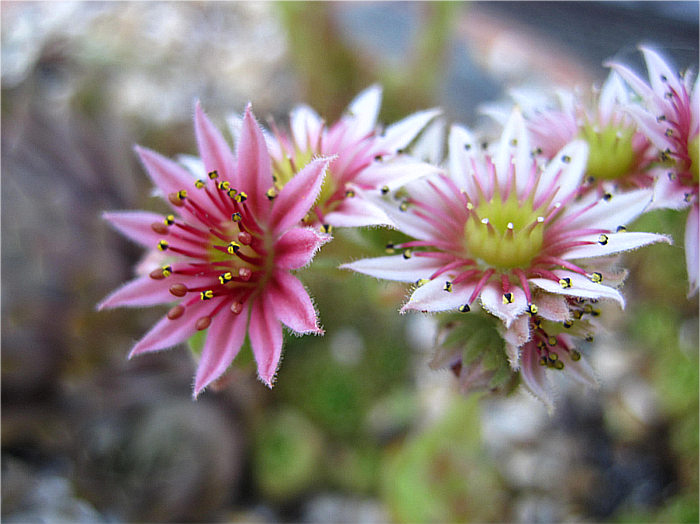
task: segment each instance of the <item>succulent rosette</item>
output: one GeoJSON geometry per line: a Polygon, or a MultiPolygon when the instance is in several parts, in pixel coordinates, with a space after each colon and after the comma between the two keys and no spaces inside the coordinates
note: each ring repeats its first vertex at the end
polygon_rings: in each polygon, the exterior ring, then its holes
{"type": "Polygon", "coordinates": [[[173,212],[166,216],[144,211],[107,212],[103,216],[114,228],[164,260],[164,265],[116,290],[99,304],[99,309],[127,306],[147,306],[178,302],[132,349],[130,357],[174,346],[207,329],[194,384],[195,396],[225,372],[248,337],[257,365],[259,377],[268,386],[272,385],[280,361],[283,343],[282,323],[295,333],[322,333],[312,301],[302,283],[290,271],[305,267],[330,236],[300,224],[321,191],[329,159],[310,159],[271,201],[267,193],[273,182],[271,159],[262,132],[249,105],[245,111],[235,157],[219,130],[210,122],[197,102],[195,109],[195,131],[204,171],[198,179],[177,163],[145,148],[135,148],[148,174],[173,212]]]}
{"type": "Polygon", "coordinates": [[[654,170],[656,177],[654,200],[650,208],[690,209],[686,225],[685,240],[686,259],[690,290],[689,297],[698,292],[698,267],[700,263],[698,252],[699,236],[699,209],[698,205],[700,113],[700,94],[697,80],[689,70],[679,75],[653,48],[641,47],[648,71],[649,83],[645,82],[625,65],[615,62],[607,64],[622,77],[637,96],[637,100],[627,106],[627,110],[636,120],[640,128],[656,148],[658,164],[654,170]]]}
{"type": "MultiPolygon", "coordinates": [[[[391,224],[390,220],[383,211],[366,198],[367,193],[381,190],[388,192],[410,181],[438,171],[433,165],[418,161],[404,151],[432,119],[440,113],[439,109],[424,110],[411,115],[381,131],[378,127],[377,119],[381,103],[382,91],[381,86],[373,85],[362,92],[351,102],[344,115],[330,127],[309,105],[299,105],[291,112],[289,133],[271,122],[271,133],[265,134],[272,159],[274,182],[268,189],[271,197],[280,192],[294,177],[299,167],[318,155],[333,157],[319,197],[306,219],[307,224],[321,227],[326,231],[331,227],[354,227],[391,224]]],[[[233,134],[237,135],[241,119],[232,116],[230,122],[233,134]]]]}
{"type": "MultiPolygon", "coordinates": [[[[575,140],[564,146],[552,160],[545,163],[532,154],[525,122],[520,112],[515,109],[506,125],[499,142],[484,152],[470,131],[458,125],[452,126],[449,137],[448,172],[408,184],[381,204],[398,229],[413,240],[387,246],[395,255],[354,261],[341,267],[379,278],[417,284],[401,311],[437,312],[455,310],[466,313],[480,307],[501,320],[501,329],[511,366],[517,369],[521,361],[519,350],[534,337],[533,317],[561,324],[572,320],[574,304],[587,300],[612,300],[624,307],[624,300],[618,288],[622,276],[612,268],[611,257],[647,244],[670,240],[661,234],[626,232],[625,226],[645,210],[652,197],[652,189],[641,189],[619,194],[590,192],[583,196],[578,194],[585,175],[588,147],[585,141],[575,140]]],[[[535,345],[538,356],[548,356],[548,350],[535,345]]]]}

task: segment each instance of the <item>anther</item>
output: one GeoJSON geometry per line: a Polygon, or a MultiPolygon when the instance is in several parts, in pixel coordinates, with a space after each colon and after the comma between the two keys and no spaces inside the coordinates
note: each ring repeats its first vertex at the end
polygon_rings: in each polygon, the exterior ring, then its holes
{"type": "Polygon", "coordinates": [[[217,170],[214,170],[208,173],[208,175],[209,179],[213,180],[218,178],[219,175],[217,170]]]}
{"type": "Polygon", "coordinates": [[[236,195],[239,192],[235,189],[231,188],[226,192],[229,197],[233,199],[236,195]]]}
{"type": "Polygon", "coordinates": [[[199,180],[199,179],[195,181],[195,186],[197,189],[201,189],[205,187],[205,183],[201,180],[199,180]]]}
{"type": "Polygon", "coordinates": [[[235,200],[240,203],[245,202],[247,199],[248,198],[246,193],[242,191],[235,196],[235,200]]]}
{"type": "Polygon", "coordinates": [[[322,233],[326,233],[330,234],[332,231],[332,226],[328,224],[323,224],[320,226],[320,230],[322,233]]]}
{"type": "Polygon", "coordinates": [[[408,209],[408,203],[404,201],[399,206],[399,210],[403,212],[407,211],[408,209]]]}
{"type": "Polygon", "coordinates": [[[200,317],[195,323],[195,328],[199,331],[201,331],[207,329],[210,325],[212,320],[210,316],[203,316],[205,317],[200,317]]]}
{"type": "Polygon", "coordinates": [[[179,193],[172,193],[168,194],[168,199],[172,205],[177,206],[175,207],[180,207],[184,206],[184,202],[179,195],[179,193]]]}
{"type": "Polygon", "coordinates": [[[595,181],[595,178],[592,176],[590,175],[586,177],[586,183],[589,185],[593,185],[595,181]]]}
{"type": "Polygon", "coordinates": [[[374,160],[378,162],[380,162],[382,159],[382,155],[375,155],[374,160]]]}
{"type": "Polygon", "coordinates": [[[603,198],[604,201],[609,202],[612,198],[612,194],[608,193],[605,193],[602,198],[603,198]]]}
{"type": "Polygon", "coordinates": [[[537,306],[534,304],[528,304],[527,313],[531,316],[533,316],[538,313],[538,306],[537,306]]]}
{"type": "Polygon", "coordinates": [[[627,230],[625,226],[621,225],[616,228],[616,232],[621,233],[626,232],[627,230]]]}
{"type": "Polygon", "coordinates": [[[184,314],[185,310],[184,306],[180,305],[178,305],[174,307],[167,313],[167,318],[171,320],[175,320],[180,317],[184,314]]]}
{"type": "Polygon", "coordinates": [[[452,282],[450,281],[446,281],[443,287],[443,290],[448,292],[452,292],[452,282]]]}
{"type": "Polygon", "coordinates": [[[598,238],[598,243],[601,245],[607,245],[609,239],[608,235],[604,234],[600,234],[598,238]]]}
{"type": "Polygon", "coordinates": [[[465,313],[470,312],[471,308],[470,308],[469,304],[463,304],[458,307],[458,311],[462,313],[465,313]]]}
{"type": "MultiPolygon", "coordinates": [[[[548,345],[552,346],[552,347],[556,346],[558,342],[556,337],[554,336],[550,336],[547,341],[548,345]]],[[[559,357],[555,354],[557,353],[552,353],[551,357],[554,361],[555,360],[559,357]]]]}
{"type": "Polygon", "coordinates": [[[231,312],[236,315],[240,314],[243,308],[243,304],[239,302],[233,302],[230,307],[231,312]]]}
{"type": "Polygon", "coordinates": [[[594,338],[592,335],[589,335],[585,337],[585,341],[591,343],[593,342],[594,338]]]}
{"type": "Polygon", "coordinates": [[[665,132],[665,136],[669,137],[673,136],[673,130],[670,128],[668,128],[665,132]]]}
{"type": "Polygon", "coordinates": [[[567,329],[570,329],[574,324],[573,320],[568,320],[564,322],[563,323],[563,327],[567,329]]]}
{"type": "Polygon", "coordinates": [[[201,291],[200,296],[201,300],[208,300],[214,297],[213,292],[212,290],[201,291]]]}
{"type": "Polygon", "coordinates": [[[472,145],[467,143],[468,144],[464,144],[464,148],[466,151],[470,151],[472,147],[472,145]]]}
{"type": "Polygon", "coordinates": [[[175,220],[175,216],[171,214],[172,215],[168,215],[164,220],[164,223],[168,226],[170,226],[174,224],[175,220]]]}
{"type": "Polygon", "coordinates": [[[688,202],[692,202],[693,196],[693,194],[691,193],[685,193],[684,197],[684,201],[690,203],[688,202]]]}
{"type": "Polygon", "coordinates": [[[169,291],[171,294],[177,297],[184,297],[187,293],[188,291],[187,287],[183,284],[180,283],[170,286],[169,291]]]}
{"type": "Polygon", "coordinates": [[[395,252],[395,248],[394,244],[390,242],[386,244],[385,249],[386,254],[394,254],[395,252]]]}
{"type": "Polygon", "coordinates": [[[240,222],[242,219],[242,217],[240,213],[238,212],[234,212],[231,217],[231,220],[234,222],[240,222]]]}
{"type": "Polygon", "coordinates": [[[233,277],[231,272],[227,272],[225,273],[224,273],[219,276],[219,280],[222,285],[224,285],[231,281],[233,277]]]}
{"type": "Polygon", "coordinates": [[[163,240],[160,240],[158,244],[158,249],[161,251],[165,251],[168,249],[169,245],[167,241],[163,240]]]}
{"type": "Polygon", "coordinates": [[[603,279],[603,275],[602,274],[598,272],[593,272],[590,278],[592,282],[597,283],[601,283],[603,279]]]}
{"type": "Polygon", "coordinates": [[[513,294],[509,292],[510,293],[505,293],[502,298],[503,304],[506,305],[513,303],[514,299],[513,294]]]}
{"type": "Polygon", "coordinates": [[[346,189],[345,196],[348,198],[352,198],[356,195],[355,194],[354,190],[348,189],[347,191],[346,189]]]}
{"type": "Polygon", "coordinates": [[[149,274],[150,278],[154,279],[155,280],[161,280],[165,278],[165,276],[163,273],[162,269],[155,269],[149,274]]]}
{"type": "Polygon", "coordinates": [[[168,227],[163,223],[159,222],[155,222],[151,224],[151,226],[152,230],[159,234],[164,235],[168,233],[168,227]]]}
{"type": "Polygon", "coordinates": [[[672,172],[668,172],[668,176],[669,180],[674,181],[678,178],[677,177],[676,173],[672,172]]]}
{"type": "Polygon", "coordinates": [[[594,309],[591,311],[591,315],[595,317],[600,316],[601,314],[601,310],[599,309],[594,309]]]}
{"type": "Polygon", "coordinates": [[[232,255],[238,252],[241,246],[238,243],[234,242],[230,242],[227,247],[227,252],[232,255]]]}
{"type": "Polygon", "coordinates": [[[560,284],[562,288],[567,289],[572,287],[571,279],[567,277],[559,280],[559,284],[560,284]]]}
{"type": "Polygon", "coordinates": [[[407,249],[403,251],[403,258],[406,259],[410,259],[412,255],[412,253],[410,249],[407,249]]]}
{"type": "Polygon", "coordinates": [[[574,361],[579,361],[581,358],[581,354],[576,350],[574,349],[570,351],[569,355],[571,360],[574,361]]]}
{"type": "Polygon", "coordinates": [[[426,284],[431,281],[428,279],[423,279],[425,278],[421,279],[420,279],[415,282],[416,287],[420,287],[426,284]]]}
{"type": "Polygon", "coordinates": [[[382,187],[381,190],[380,190],[383,195],[386,195],[390,190],[390,188],[386,185],[382,187]]]}
{"type": "Polygon", "coordinates": [[[563,163],[567,163],[566,164],[570,163],[571,159],[572,158],[568,155],[563,155],[561,159],[563,163]]]}
{"type": "Polygon", "coordinates": [[[221,181],[217,186],[219,190],[223,190],[226,191],[230,189],[230,182],[226,181],[221,181]]]}
{"type": "Polygon", "coordinates": [[[238,233],[237,238],[239,242],[243,245],[250,245],[252,242],[252,236],[249,232],[242,231],[238,233]]]}
{"type": "Polygon", "coordinates": [[[562,370],[565,366],[563,362],[561,360],[557,360],[556,362],[555,360],[553,367],[558,370],[562,370]]]}
{"type": "Polygon", "coordinates": [[[266,195],[269,200],[272,200],[277,196],[275,187],[272,187],[267,190],[266,195]]]}
{"type": "Polygon", "coordinates": [[[183,200],[187,198],[187,190],[184,190],[184,189],[177,192],[177,198],[180,198],[178,199],[183,200]]]}
{"type": "Polygon", "coordinates": [[[511,146],[517,146],[517,138],[516,140],[515,138],[511,140],[510,143],[511,146]]]}
{"type": "Polygon", "coordinates": [[[169,266],[166,266],[162,267],[162,273],[163,277],[168,277],[173,274],[171,273],[173,272],[172,267],[168,265],[169,266]]]}
{"type": "Polygon", "coordinates": [[[548,362],[548,360],[545,356],[541,356],[538,360],[538,364],[541,366],[546,366],[548,362]]]}
{"type": "Polygon", "coordinates": [[[541,327],[541,319],[535,319],[533,322],[534,328],[536,329],[540,329],[541,327]]]}
{"type": "Polygon", "coordinates": [[[251,278],[252,274],[252,270],[247,267],[243,267],[239,269],[239,276],[243,281],[247,281],[251,278]]]}

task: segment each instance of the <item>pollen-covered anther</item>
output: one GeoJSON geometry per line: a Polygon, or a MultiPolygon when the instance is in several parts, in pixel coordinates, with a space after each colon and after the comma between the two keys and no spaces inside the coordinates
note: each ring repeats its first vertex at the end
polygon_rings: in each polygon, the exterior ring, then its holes
{"type": "Polygon", "coordinates": [[[224,285],[231,281],[233,277],[231,272],[225,272],[219,276],[219,280],[222,285],[224,285]]]}
{"type": "Polygon", "coordinates": [[[502,300],[504,305],[512,304],[514,300],[514,297],[512,293],[508,292],[503,295],[502,300]]]}
{"type": "Polygon", "coordinates": [[[241,280],[246,281],[250,280],[250,279],[252,275],[252,270],[247,267],[243,267],[239,269],[239,276],[241,280]]]}
{"type": "Polygon", "coordinates": [[[210,316],[203,316],[198,319],[195,323],[195,328],[199,331],[201,331],[207,329],[211,324],[212,320],[210,316]]]}
{"type": "Polygon", "coordinates": [[[168,311],[167,316],[167,318],[171,320],[175,320],[183,315],[185,311],[185,307],[181,305],[177,305],[168,311]]]}
{"type": "Polygon", "coordinates": [[[627,231],[626,227],[622,225],[621,225],[616,228],[616,232],[620,233],[625,232],[627,231]]]}
{"type": "Polygon", "coordinates": [[[562,360],[556,360],[553,364],[553,368],[558,370],[562,370],[565,366],[562,360]]]}
{"type": "MultiPolygon", "coordinates": [[[[553,347],[557,345],[558,342],[556,337],[554,336],[550,336],[547,341],[548,344],[553,347]]],[[[556,355],[556,353],[551,354],[554,355],[556,355]]],[[[555,359],[559,357],[554,357],[555,359]]]]}
{"type": "Polygon", "coordinates": [[[567,329],[569,329],[574,325],[574,321],[572,320],[567,320],[563,322],[563,327],[567,329]]]}
{"type": "Polygon", "coordinates": [[[561,159],[563,163],[565,163],[567,164],[571,162],[571,157],[568,155],[563,155],[561,159]]]}
{"type": "Polygon", "coordinates": [[[581,359],[581,355],[577,350],[573,349],[571,351],[570,349],[569,355],[572,361],[578,361],[581,359]]]}
{"type": "Polygon", "coordinates": [[[559,284],[560,284],[562,288],[567,289],[572,287],[571,279],[567,277],[566,277],[559,280],[559,284]]]}
{"type": "Polygon", "coordinates": [[[151,226],[152,230],[159,234],[164,235],[168,233],[168,226],[163,223],[159,222],[155,222],[151,224],[151,226]]]}
{"type": "Polygon", "coordinates": [[[169,277],[171,274],[172,276],[173,269],[172,271],[172,266],[168,265],[162,267],[162,273],[163,277],[169,277]]]}
{"type": "Polygon", "coordinates": [[[227,247],[227,252],[232,255],[238,252],[241,246],[238,243],[234,242],[230,242],[227,247]]]}
{"type": "Polygon", "coordinates": [[[241,313],[243,308],[243,304],[240,302],[234,302],[230,305],[230,309],[233,314],[237,315],[241,313]]]}
{"type": "Polygon", "coordinates": [[[406,259],[410,259],[412,255],[412,253],[410,249],[407,249],[403,251],[403,258],[406,259]]]}
{"type": "Polygon", "coordinates": [[[538,306],[537,306],[534,304],[528,304],[527,313],[531,316],[533,316],[538,313],[538,306]]]}
{"type": "Polygon", "coordinates": [[[415,285],[417,286],[415,287],[421,287],[431,281],[428,279],[423,278],[416,281],[415,285]]]}
{"type": "Polygon", "coordinates": [[[348,198],[352,198],[356,195],[355,194],[354,190],[350,189],[348,189],[347,191],[346,189],[345,196],[348,198]]]}
{"type": "Polygon", "coordinates": [[[603,198],[604,201],[609,202],[612,198],[612,194],[610,193],[605,193],[602,198],[603,198]]]}
{"type": "Polygon", "coordinates": [[[213,180],[218,178],[219,176],[218,171],[216,170],[214,170],[208,173],[208,175],[209,179],[213,180]]]}
{"type": "Polygon", "coordinates": [[[332,231],[332,226],[329,224],[322,224],[319,229],[322,233],[326,233],[330,234],[332,231]]]}
{"type": "Polygon", "coordinates": [[[187,294],[188,290],[188,289],[185,285],[181,283],[177,283],[169,287],[169,292],[173,295],[180,298],[185,296],[187,294]]]}
{"type": "Polygon", "coordinates": [[[471,311],[469,304],[463,304],[458,307],[458,311],[462,313],[466,313],[471,311]]]}
{"type": "Polygon", "coordinates": [[[200,296],[201,300],[208,300],[212,298],[213,298],[214,295],[212,290],[208,290],[200,292],[200,296]]]}
{"type": "Polygon", "coordinates": [[[168,249],[169,245],[168,241],[162,240],[160,242],[159,240],[158,246],[157,246],[160,251],[165,251],[168,249]]]}
{"type": "Polygon", "coordinates": [[[691,193],[685,193],[684,197],[684,201],[688,203],[692,202],[693,198],[693,194],[691,193]]]}
{"type": "Polygon", "coordinates": [[[230,189],[230,182],[226,181],[221,181],[217,186],[219,190],[221,190],[226,191],[230,189]]]}
{"type": "Polygon", "coordinates": [[[608,235],[604,234],[600,234],[598,238],[598,243],[602,245],[607,245],[609,239],[608,235]]]}
{"type": "Polygon", "coordinates": [[[585,341],[590,343],[593,342],[594,338],[592,335],[588,335],[585,337],[585,341]]]}
{"type": "Polygon", "coordinates": [[[538,364],[541,366],[545,366],[548,364],[548,360],[546,356],[541,356],[538,360],[538,364]]]}
{"type": "Polygon", "coordinates": [[[241,203],[246,201],[248,197],[246,193],[242,191],[240,191],[237,195],[236,193],[235,200],[240,203],[241,203]]]}
{"type": "Polygon", "coordinates": [[[195,186],[197,189],[201,189],[205,187],[205,183],[201,180],[196,180],[195,182],[195,186]]]}
{"type": "Polygon", "coordinates": [[[407,211],[409,206],[409,204],[408,203],[404,201],[399,206],[399,210],[403,212],[407,211]]]}
{"type": "Polygon", "coordinates": [[[277,191],[275,187],[273,186],[267,190],[266,195],[269,200],[273,200],[277,195],[277,191]]]}
{"type": "Polygon", "coordinates": [[[226,193],[230,198],[234,199],[238,192],[236,189],[231,188],[229,189],[228,189],[226,193]]]}
{"type": "Polygon", "coordinates": [[[386,254],[394,254],[395,252],[395,247],[393,243],[387,243],[385,247],[385,250],[386,254]]]}
{"type": "Polygon", "coordinates": [[[231,217],[231,220],[236,223],[241,221],[242,220],[242,216],[241,213],[237,212],[234,212],[231,217]]]}
{"type": "Polygon", "coordinates": [[[597,283],[601,283],[603,280],[603,275],[599,272],[595,272],[591,275],[590,279],[592,282],[597,283]]]}
{"type": "Polygon", "coordinates": [[[251,245],[252,241],[252,236],[249,232],[242,231],[238,233],[237,238],[239,242],[243,245],[251,245]]]}
{"type": "Polygon", "coordinates": [[[452,282],[450,281],[446,281],[443,287],[444,290],[448,292],[452,292],[452,282]]]}
{"type": "Polygon", "coordinates": [[[389,193],[390,189],[389,187],[385,185],[385,186],[382,187],[381,190],[380,190],[383,195],[385,195],[389,193]]]}
{"type": "Polygon", "coordinates": [[[157,280],[161,280],[165,278],[165,274],[164,276],[162,269],[154,269],[149,275],[151,279],[157,280]]]}

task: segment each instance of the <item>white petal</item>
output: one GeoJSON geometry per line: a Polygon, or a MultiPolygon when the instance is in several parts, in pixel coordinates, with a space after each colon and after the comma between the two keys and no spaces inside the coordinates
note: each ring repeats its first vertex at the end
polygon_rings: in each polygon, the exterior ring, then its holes
{"type": "Polygon", "coordinates": [[[449,155],[449,169],[450,175],[459,188],[466,190],[467,194],[474,198],[476,194],[476,188],[473,181],[472,172],[472,160],[477,154],[479,148],[477,139],[469,130],[462,126],[458,125],[451,125],[448,141],[449,155]]]}
{"type": "Polygon", "coordinates": [[[459,284],[453,285],[451,293],[445,290],[445,284],[452,277],[448,274],[444,274],[419,287],[414,291],[409,300],[400,311],[404,313],[408,310],[414,310],[426,312],[437,312],[451,310],[456,310],[460,306],[466,304],[473,293],[476,286],[473,284],[459,284]]]}
{"type": "Polygon", "coordinates": [[[555,270],[554,272],[560,279],[569,278],[571,281],[571,287],[564,288],[559,282],[555,282],[551,280],[542,278],[529,279],[529,282],[534,284],[544,290],[552,293],[592,299],[611,299],[615,300],[624,308],[625,302],[620,292],[601,283],[595,283],[583,276],[573,272],[565,270],[555,270]]]}
{"type": "Polygon", "coordinates": [[[392,221],[383,210],[370,200],[364,199],[358,194],[352,198],[345,198],[337,208],[325,216],[325,222],[334,227],[360,227],[380,225],[392,226],[394,225],[392,221]]]}
{"type": "Polygon", "coordinates": [[[427,163],[421,162],[409,157],[398,157],[388,161],[381,161],[373,163],[365,169],[355,178],[354,182],[359,185],[364,185],[380,189],[385,186],[392,191],[410,182],[428,176],[440,174],[442,170],[436,166],[427,163]]]}
{"type": "Polygon", "coordinates": [[[555,194],[554,203],[565,200],[580,187],[584,174],[588,156],[588,146],[586,142],[581,140],[574,140],[562,148],[549,163],[541,175],[535,194],[535,207],[540,204],[545,194],[549,194],[553,186],[559,187],[555,194]]]}
{"type": "Polygon", "coordinates": [[[419,134],[431,120],[441,113],[441,109],[430,109],[415,113],[387,127],[383,137],[378,144],[380,148],[394,152],[398,150],[403,149],[419,134]]]}
{"type": "Polygon", "coordinates": [[[301,150],[304,151],[309,147],[309,138],[314,144],[318,136],[321,131],[323,124],[321,117],[309,106],[302,104],[293,109],[290,116],[290,124],[294,139],[301,150]]]}
{"type": "Polygon", "coordinates": [[[403,255],[388,256],[362,259],[357,261],[340,266],[341,269],[348,269],[377,278],[389,280],[414,283],[421,279],[427,278],[438,269],[441,267],[441,262],[431,258],[423,257],[413,257],[408,259],[404,259],[403,255]]]}
{"type": "Polygon", "coordinates": [[[567,230],[592,228],[615,231],[619,225],[625,226],[629,224],[643,212],[652,200],[652,189],[643,189],[615,195],[608,201],[598,197],[593,192],[575,205],[568,206],[556,222],[568,222],[567,230]],[[591,209],[570,221],[569,217],[596,201],[596,203],[591,209]]]}
{"type": "Polygon", "coordinates": [[[352,127],[352,135],[354,139],[359,140],[374,131],[381,103],[382,95],[382,88],[376,83],[358,94],[348,107],[350,118],[353,122],[352,127]]]}
{"type": "Polygon", "coordinates": [[[562,254],[561,258],[565,260],[588,258],[606,256],[636,249],[645,245],[658,242],[665,242],[672,245],[671,239],[665,235],[641,232],[622,232],[606,234],[607,242],[604,246],[599,243],[600,235],[589,235],[583,236],[577,239],[583,241],[593,242],[593,244],[575,247],[562,254]]]}
{"type": "Polygon", "coordinates": [[[699,207],[697,203],[691,209],[686,223],[685,238],[685,246],[687,267],[689,283],[690,287],[688,297],[690,297],[697,293],[698,289],[699,255],[699,207]]]}
{"type": "Polygon", "coordinates": [[[550,320],[556,322],[563,322],[570,319],[571,315],[568,304],[565,297],[561,295],[556,295],[549,293],[538,292],[533,299],[533,303],[538,307],[538,315],[547,320],[550,320]]]}

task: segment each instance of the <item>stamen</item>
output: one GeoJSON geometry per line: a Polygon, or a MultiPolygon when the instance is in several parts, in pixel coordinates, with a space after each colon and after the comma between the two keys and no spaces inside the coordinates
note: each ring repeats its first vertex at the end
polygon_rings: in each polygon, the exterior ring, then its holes
{"type": "Polygon", "coordinates": [[[231,220],[236,223],[241,221],[242,219],[241,213],[239,212],[234,212],[231,217],[231,220]]]}
{"type": "Polygon", "coordinates": [[[602,245],[607,245],[609,239],[608,235],[604,234],[601,234],[598,238],[598,243],[602,245]]]}
{"type": "Polygon", "coordinates": [[[169,291],[171,294],[177,297],[183,297],[187,294],[188,290],[188,289],[184,284],[180,283],[179,283],[171,286],[170,285],[169,291]]]}
{"type": "Polygon", "coordinates": [[[252,271],[251,269],[246,267],[243,267],[239,269],[239,277],[244,281],[249,281],[252,275],[252,271]]]}
{"type": "Polygon", "coordinates": [[[603,275],[599,272],[593,272],[590,278],[592,282],[597,283],[601,283],[603,279],[603,275]]]}
{"type": "Polygon", "coordinates": [[[240,191],[235,197],[236,202],[241,203],[245,202],[246,201],[248,197],[246,193],[242,191],[240,191]]]}
{"type": "Polygon", "coordinates": [[[161,280],[165,278],[165,276],[163,273],[162,269],[155,269],[149,274],[150,278],[154,279],[155,280],[161,280]]]}
{"type": "Polygon", "coordinates": [[[578,361],[581,359],[581,355],[577,350],[573,349],[571,349],[569,355],[572,361],[578,361]]]}
{"type": "Polygon", "coordinates": [[[561,288],[567,289],[572,287],[571,279],[567,277],[559,280],[559,284],[563,287],[561,288]]]}
{"type": "Polygon", "coordinates": [[[527,313],[531,316],[533,316],[538,313],[538,307],[534,304],[530,303],[529,305],[528,303],[527,313]]]}
{"type": "Polygon", "coordinates": [[[168,226],[170,226],[174,224],[175,220],[175,216],[171,214],[172,215],[168,215],[164,220],[164,223],[168,226]]]}
{"type": "Polygon", "coordinates": [[[243,245],[247,245],[247,246],[251,245],[253,239],[251,234],[247,232],[243,231],[242,231],[238,233],[237,238],[239,242],[243,245]]]}
{"type": "Polygon", "coordinates": [[[403,251],[403,258],[406,259],[410,259],[412,255],[412,253],[410,249],[407,249],[403,251]]]}
{"type": "Polygon", "coordinates": [[[212,320],[210,316],[203,316],[205,317],[200,317],[195,323],[195,328],[199,331],[201,331],[207,329],[210,325],[212,320]]]}
{"type": "Polygon", "coordinates": [[[169,231],[168,227],[164,224],[160,222],[156,222],[151,224],[151,226],[152,230],[161,235],[167,235],[169,231]]]}
{"type": "Polygon", "coordinates": [[[195,181],[195,186],[197,189],[201,189],[205,187],[205,183],[201,180],[199,180],[199,179],[195,181]]]}
{"type": "Polygon", "coordinates": [[[201,291],[200,296],[201,300],[208,300],[214,297],[213,292],[212,290],[201,291]]]}
{"type": "Polygon", "coordinates": [[[160,242],[159,240],[158,246],[157,246],[160,251],[165,251],[168,249],[169,245],[168,241],[162,240],[160,242]]]}
{"type": "Polygon", "coordinates": [[[163,277],[169,277],[171,274],[172,276],[173,269],[172,271],[172,266],[168,265],[169,266],[163,266],[162,271],[162,272],[163,277]]]}
{"type": "Polygon", "coordinates": [[[458,311],[462,313],[465,313],[470,312],[471,309],[469,304],[463,304],[458,307],[458,311]]]}
{"type": "Polygon", "coordinates": [[[446,281],[444,285],[443,290],[444,290],[448,292],[452,292],[452,282],[450,281],[446,281]]]}
{"type": "Polygon", "coordinates": [[[330,234],[332,231],[332,226],[329,224],[322,224],[319,229],[322,233],[326,233],[330,234]]]}
{"type": "Polygon", "coordinates": [[[227,252],[231,255],[232,255],[236,254],[239,250],[241,246],[238,243],[234,242],[230,242],[227,247],[227,252]]]}
{"type": "Polygon", "coordinates": [[[208,173],[208,175],[209,179],[213,180],[218,178],[219,176],[218,171],[216,170],[214,170],[208,173]]]}
{"type": "Polygon", "coordinates": [[[178,305],[174,307],[167,313],[167,318],[171,320],[175,320],[183,315],[185,311],[185,307],[181,305],[178,305]]]}
{"type": "Polygon", "coordinates": [[[231,281],[233,277],[231,272],[227,272],[225,273],[224,273],[219,276],[219,280],[222,285],[224,285],[231,281]]]}
{"type": "Polygon", "coordinates": [[[503,295],[502,300],[504,305],[512,304],[514,300],[513,294],[509,292],[503,295]]]}
{"type": "Polygon", "coordinates": [[[236,315],[240,314],[243,308],[243,304],[240,302],[233,302],[230,307],[231,312],[236,315]]]}
{"type": "Polygon", "coordinates": [[[394,244],[390,242],[386,244],[385,249],[386,254],[388,254],[390,255],[395,253],[395,248],[394,244]]]}

